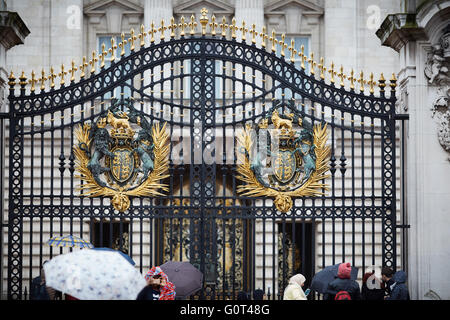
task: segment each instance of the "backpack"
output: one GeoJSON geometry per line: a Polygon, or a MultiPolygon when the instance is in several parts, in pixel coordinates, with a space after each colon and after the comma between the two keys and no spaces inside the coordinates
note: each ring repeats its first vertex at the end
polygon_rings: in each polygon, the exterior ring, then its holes
{"type": "Polygon", "coordinates": [[[333,300],[352,300],[350,294],[346,291],[343,290],[336,293],[338,294],[335,295],[335,299],[333,300]]]}

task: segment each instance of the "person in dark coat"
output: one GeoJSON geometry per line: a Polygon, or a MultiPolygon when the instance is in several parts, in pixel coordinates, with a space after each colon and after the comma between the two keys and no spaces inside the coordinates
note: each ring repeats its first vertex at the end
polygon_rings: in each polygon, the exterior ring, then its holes
{"type": "Polygon", "coordinates": [[[136,299],[137,300],[159,300],[160,296],[160,292],[159,288],[163,279],[154,277],[156,278],[148,278],[147,281],[147,286],[144,287],[139,293],[136,299]]]}
{"type": "Polygon", "coordinates": [[[359,284],[355,280],[351,280],[351,263],[343,263],[339,265],[337,277],[333,281],[329,283],[325,297],[326,300],[334,300],[337,293],[341,291],[347,291],[351,297],[352,300],[361,300],[360,289],[359,284]]]}
{"type": "Polygon", "coordinates": [[[43,262],[39,276],[34,278],[32,281],[30,289],[30,300],[55,300],[58,296],[58,292],[54,289],[46,285],[45,276],[45,272],[43,266],[44,264],[48,262],[47,260],[43,262]]]}
{"type": "Polygon", "coordinates": [[[390,287],[391,292],[390,296],[386,296],[385,300],[409,300],[409,294],[408,289],[406,285],[406,274],[405,272],[400,270],[395,273],[393,277],[394,284],[390,287]]]}
{"type": "Polygon", "coordinates": [[[394,273],[392,269],[389,267],[383,267],[382,270],[381,275],[382,273],[382,281],[384,282],[385,286],[385,295],[389,295],[391,294],[390,287],[394,284],[393,277],[394,273]]]}
{"type": "Polygon", "coordinates": [[[369,271],[369,273],[365,273],[363,277],[363,282],[361,290],[361,299],[364,300],[384,300],[384,293],[385,295],[384,287],[383,283],[374,275],[374,272],[370,273],[369,271]]]}

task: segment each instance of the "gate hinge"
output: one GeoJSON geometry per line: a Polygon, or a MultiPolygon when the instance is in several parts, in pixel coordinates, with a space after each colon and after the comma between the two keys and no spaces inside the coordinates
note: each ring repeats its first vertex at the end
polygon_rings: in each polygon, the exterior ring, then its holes
{"type": "Polygon", "coordinates": [[[405,229],[409,229],[410,227],[410,225],[397,225],[396,228],[405,229]]]}

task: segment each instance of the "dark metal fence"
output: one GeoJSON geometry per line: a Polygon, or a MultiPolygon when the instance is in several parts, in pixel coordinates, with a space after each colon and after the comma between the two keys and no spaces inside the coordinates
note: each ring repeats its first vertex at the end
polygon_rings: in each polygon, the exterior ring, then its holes
{"type": "Polygon", "coordinates": [[[8,235],[8,298],[21,298],[25,286],[29,288],[44,261],[68,250],[46,246],[45,241],[56,235],[73,234],[89,240],[96,246],[107,246],[124,250],[134,259],[141,271],[169,260],[189,261],[198,266],[205,276],[204,288],[195,298],[218,299],[235,298],[239,291],[250,292],[259,288],[270,294],[271,299],[280,299],[290,277],[299,272],[307,276],[307,287],[316,271],[328,265],[348,261],[364,270],[374,266],[397,266],[397,226],[395,106],[395,76],[388,85],[382,76],[378,82],[372,77],[345,76],[342,69],[325,68],[323,60],[318,63],[292,48],[290,60],[284,56],[285,44],[272,35],[272,46],[282,47],[281,57],[270,49],[269,36],[262,32],[262,46],[257,46],[254,31],[252,39],[236,39],[234,24],[223,26],[223,34],[186,34],[180,24],[178,37],[173,34],[165,39],[134,49],[134,37],[129,39],[128,45],[133,45],[130,55],[116,58],[116,44],[100,53],[100,69],[96,71],[96,60],[91,61],[91,72],[88,77],[86,64],[81,66],[81,81],[75,82],[73,65],[71,82],[61,81],[59,89],[55,87],[53,69],[49,76],[50,90],[45,90],[45,74],[39,79],[31,78],[31,92],[26,91],[27,79],[22,75],[17,91],[15,77],[10,77],[8,235]],[[131,100],[135,109],[145,114],[151,123],[166,123],[170,138],[169,177],[164,180],[169,189],[160,198],[134,197],[125,213],[114,210],[109,198],[87,198],[80,193],[73,147],[77,142],[73,130],[80,124],[94,121],[110,107],[112,98],[131,100]],[[237,178],[236,135],[248,124],[254,124],[268,115],[275,105],[282,115],[294,109],[311,125],[327,123],[330,176],[322,182],[330,187],[322,196],[294,198],[292,208],[286,213],[278,211],[271,197],[246,197],[236,191],[243,182],[237,178]],[[301,67],[294,65],[293,54],[301,58],[301,67]],[[42,84],[40,93],[33,87],[40,79],[42,84]]]}

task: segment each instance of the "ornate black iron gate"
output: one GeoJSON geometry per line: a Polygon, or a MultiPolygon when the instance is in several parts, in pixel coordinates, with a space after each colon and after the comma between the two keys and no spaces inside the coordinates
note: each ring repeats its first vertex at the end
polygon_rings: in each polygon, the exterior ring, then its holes
{"type": "MultiPolygon", "coordinates": [[[[244,25],[238,40],[235,20],[229,26],[224,20],[216,34],[215,18],[208,19],[205,10],[200,20],[200,36],[193,17],[190,24],[171,22],[169,37],[164,26],[160,28],[160,41],[154,41],[155,26],[148,32],[149,46],[143,31],[139,34],[140,50],[135,49],[136,37],[133,30],[129,39],[116,45],[113,38],[109,52],[105,48],[88,63],[79,66],[80,80],[75,82],[75,64],[69,69],[70,83],[64,81],[64,69],[59,73],[60,87],[55,89],[56,72],[36,78],[10,76],[9,159],[8,297],[19,299],[38,273],[43,261],[68,250],[46,246],[46,239],[56,235],[73,234],[89,240],[96,246],[107,246],[124,250],[135,260],[141,271],[169,260],[189,261],[198,266],[205,276],[204,289],[198,293],[201,299],[234,298],[238,291],[251,291],[261,287],[273,298],[280,298],[290,276],[297,272],[307,275],[308,282],[317,270],[327,265],[347,261],[365,269],[370,266],[396,266],[396,225],[395,76],[390,81],[390,93],[385,93],[386,82],[382,75],[377,84],[372,74],[368,80],[351,72],[349,76],[331,66],[327,69],[322,58],[319,63],[291,44],[286,58],[284,38],[251,29],[249,36],[244,25]],[[79,145],[75,131],[78,126],[87,123],[101,127],[109,109],[117,118],[127,113],[132,124],[131,110],[141,117],[133,123],[164,124],[170,140],[167,174],[160,182],[167,187],[158,189],[161,195],[123,197],[129,200],[128,206],[117,208],[115,199],[108,196],[89,197],[76,187],[87,183],[77,177],[77,158],[73,147],[79,145]],[[245,129],[264,129],[271,125],[283,131],[302,124],[306,134],[316,128],[323,128],[329,152],[325,168],[329,175],[319,177],[317,194],[281,197],[283,204],[276,195],[254,196],[240,192],[245,185],[237,161],[243,150],[235,138],[245,129]],[[124,45],[130,45],[131,55],[124,56],[124,45]],[[41,92],[34,89],[37,83],[41,85],[41,92]],[[47,80],[51,90],[44,90],[47,80]],[[31,92],[26,91],[27,84],[31,84],[31,92]]],[[[285,184],[273,181],[265,187],[285,194],[308,179],[307,168],[318,171],[317,163],[308,165],[305,151],[300,158],[291,158],[292,150],[275,159],[292,165],[283,165],[279,180],[287,179],[285,184]],[[297,180],[286,176],[290,168],[298,171],[297,180]]],[[[299,147],[317,147],[312,137],[299,147]]]]}

